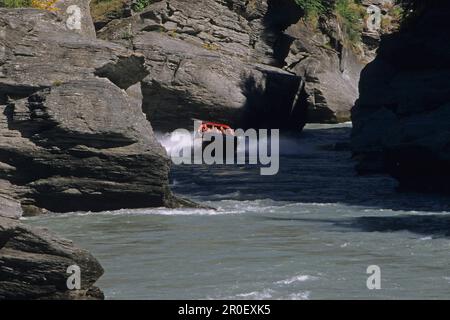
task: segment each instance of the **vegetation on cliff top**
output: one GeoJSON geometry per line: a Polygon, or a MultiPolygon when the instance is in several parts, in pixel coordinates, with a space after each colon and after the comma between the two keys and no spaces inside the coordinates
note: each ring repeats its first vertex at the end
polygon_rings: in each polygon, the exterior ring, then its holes
{"type": "Polygon", "coordinates": [[[359,41],[363,27],[363,20],[365,17],[366,11],[360,0],[294,0],[302,9],[305,13],[305,18],[314,24],[318,21],[319,17],[334,14],[340,23],[350,42],[354,43],[359,41]]]}
{"type": "Polygon", "coordinates": [[[53,5],[59,0],[0,0],[0,7],[13,8],[25,8],[29,7],[39,9],[47,10],[51,11],[55,11],[56,9],[53,5]]]}
{"type": "MultiPolygon", "coordinates": [[[[368,18],[366,9],[361,0],[294,0],[297,5],[301,7],[305,14],[305,19],[314,25],[318,22],[320,17],[327,17],[334,15],[340,24],[350,43],[355,44],[360,42],[366,19],[368,18]]],[[[391,32],[399,27],[400,24],[405,25],[415,17],[420,15],[429,7],[446,0],[395,0],[390,4],[385,4],[381,5],[383,10],[389,13],[382,16],[381,27],[383,32],[391,32]]]]}
{"type": "MultiPolygon", "coordinates": [[[[120,18],[124,16],[125,8],[130,1],[124,0],[92,0],[91,5],[91,15],[95,23],[103,22],[105,24],[111,20],[120,18]]],[[[155,2],[154,0],[135,0],[131,5],[131,9],[135,12],[139,12],[143,11],[146,7],[155,2]]]]}
{"type": "Polygon", "coordinates": [[[142,11],[149,5],[155,2],[156,1],[150,0],[137,0],[133,3],[132,8],[133,10],[137,12],[141,12],[142,11]]]}
{"type": "MultiPolygon", "coordinates": [[[[350,43],[354,44],[360,42],[366,16],[366,11],[360,0],[293,0],[305,12],[305,19],[315,26],[321,16],[335,15],[350,43]]],[[[112,19],[119,18],[123,15],[124,5],[127,0],[93,0],[91,3],[91,13],[94,21],[107,21],[112,19]]],[[[432,3],[436,3],[442,0],[394,0],[394,2],[400,5],[403,9],[400,13],[394,13],[394,20],[405,20],[409,17],[414,16],[419,12],[432,3]]],[[[31,7],[48,10],[55,10],[53,6],[57,0],[0,0],[0,7],[14,8],[27,7],[31,7]]],[[[154,0],[135,0],[130,7],[136,12],[143,11],[146,7],[154,2],[154,0]]],[[[389,29],[391,22],[383,20],[382,25],[383,29],[389,29]]]]}
{"type": "Polygon", "coordinates": [[[313,17],[321,15],[326,13],[330,8],[330,2],[325,0],[295,0],[296,4],[301,7],[307,17],[313,17]]]}
{"type": "Polygon", "coordinates": [[[31,7],[31,0],[0,0],[0,7],[13,8],[27,7],[31,7]]]}
{"type": "Polygon", "coordinates": [[[91,15],[94,21],[94,22],[107,21],[111,19],[119,18],[123,15],[124,7],[126,0],[92,0],[90,5],[91,11],[91,15]]]}

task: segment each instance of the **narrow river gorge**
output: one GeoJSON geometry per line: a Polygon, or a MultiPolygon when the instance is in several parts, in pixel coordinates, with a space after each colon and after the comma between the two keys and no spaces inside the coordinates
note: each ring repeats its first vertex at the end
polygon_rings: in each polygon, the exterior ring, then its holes
{"type": "Polygon", "coordinates": [[[97,213],[74,213],[27,218],[26,223],[47,227],[73,240],[77,244],[91,251],[104,267],[105,273],[98,283],[108,299],[285,299],[443,298],[450,293],[450,257],[448,253],[450,246],[450,202],[448,197],[396,192],[396,181],[386,176],[361,177],[356,175],[350,153],[346,148],[351,128],[349,124],[339,125],[308,125],[300,138],[281,138],[280,174],[272,177],[260,176],[256,166],[173,166],[170,184],[175,193],[216,209],[151,209],[125,210],[97,213]],[[368,290],[366,269],[371,265],[379,265],[382,274],[381,290],[368,290]]]}

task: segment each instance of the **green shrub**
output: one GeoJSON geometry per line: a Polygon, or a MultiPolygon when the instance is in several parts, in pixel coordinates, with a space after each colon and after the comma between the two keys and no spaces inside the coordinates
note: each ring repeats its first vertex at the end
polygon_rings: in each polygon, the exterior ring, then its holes
{"type": "Polygon", "coordinates": [[[328,1],[320,0],[295,0],[296,4],[300,6],[305,13],[306,18],[317,18],[317,17],[326,13],[329,6],[328,1]]]}
{"type": "Polygon", "coordinates": [[[329,15],[333,13],[336,15],[348,39],[352,44],[360,41],[362,29],[363,29],[363,19],[365,16],[366,12],[361,4],[360,0],[295,0],[295,3],[300,6],[305,13],[306,18],[311,21],[316,22],[320,16],[329,15]]]}
{"type": "Polygon", "coordinates": [[[335,6],[335,12],[350,42],[355,43],[360,41],[363,28],[363,20],[366,14],[366,11],[362,5],[358,2],[354,0],[337,0],[335,6]]]}
{"type": "Polygon", "coordinates": [[[25,8],[29,7],[44,10],[52,11],[56,11],[57,10],[54,6],[54,4],[59,0],[0,0],[0,7],[11,8],[25,8]]]}
{"type": "Polygon", "coordinates": [[[31,7],[31,0],[0,0],[0,7],[12,8],[16,8],[31,7]]]}
{"type": "Polygon", "coordinates": [[[132,9],[136,12],[140,12],[143,11],[146,7],[154,2],[153,0],[138,0],[132,5],[132,9]]]}

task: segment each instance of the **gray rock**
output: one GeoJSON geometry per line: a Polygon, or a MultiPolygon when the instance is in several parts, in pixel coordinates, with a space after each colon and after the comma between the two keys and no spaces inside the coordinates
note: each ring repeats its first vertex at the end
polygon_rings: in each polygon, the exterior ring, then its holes
{"type": "Polygon", "coordinates": [[[305,123],[305,106],[299,103],[303,85],[302,79],[294,74],[272,65],[271,48],[262,40],[264,27],[263,22],[267,7],[266,1],[258,1],[246,6],[243,1],[221,1],[201,0],[193,5],[191,1],[179,0],[177,1],[159,1],[150,5],[144,12],[128,18],[114,21],[99,32],[99,37],[127,45],[145,56],[145,61],[149,75],[142,81],[143,109],[156,130],[169,131],[181,127],[190,128],[193,123],[192,118],[225,122],[235,126],[277,127],[294,127],[299,130],[305,123]]]}
{"type": "Polygon", "coordinates": [[[11,299],[20,300],[27,299],[104,299],[103,293],[93,285],[103,273],[103,269],[95,258],[86,251],[78,248],[70,241],[59,238],[42,229],[29,227],[16,220],[0,217],[0,300],[11,299]],[[68,266],[79,266],[81,273],[81,288],[77,290],[69,290],[67,286],[67,279],[72,274],[67,273],[68,266]]]}
{"type": "MultiPolygon", "coordinates": [[[[0,69],[0,103],[5,104],[8,96],[12,98],[24,98],[41,89],[56,86],[67,81],[94,78],[97,71],[100,76],[111,77],[114,82],[119,76],[113,77],[114,65],[121,71],[127,67],[134,71],[139,68],[136,64],[142,66],[142,62],[137,55],[118,45],[91,39],[79,35],[67,29],[64,22],[59,19],[55,14],[49,12],[31,9],[0,9],[3,35],[0,45],[5,48],[0,69]]],[[[139,81],[134,77],[128,78],[125,73],[122,82],[127,86],[139,81]]],[[[118,82],[119,86],[124,84],[118,82]]]]}
{"type": "Polygon", "coordinates": [[[10,10],[0,9],[0,25],[5,29],[5,36],[1,43],[6,49],[0,68],[0,134],[0,181],[11,184],[11,188],[1,188],[0,193],[19,202],[27,214],[36,214],[41,209],[59,212],[78,211],[94,211],[141,207],[174,206],[178,203],[170,192],[168,185],[169,160],[164,150],[156,140],[151,127],[134,95],[130,98],[125,90],[139,83],[147,74],[143,56],[128,50],[119,45],[91,39],[68,30],[55,14],[36,10],[10,10]]]}
{"type": "Polygon", "coordinates": [[[450,12],[450,5],[442,3],[438,6],[430,3],[418,17],[408,22],[408,27],[382,40],[377,58],[365,68],[362,74],[360,88],[360,98],[352,111],[353,123],[352,145],[355,156],[359,161],[358,169],[361,173],[380,172],[388,172],[398,179],[402,188],[424,191],[450,191],[450,169],[450,134],[449,109],[450,93],[450,50],[449,39],[450,23],[448,19],[450,12]]]}
{"type": "Polygon", "coordinates": [[[142,82],[143,99],[143,109],[156,129],[164,131],[170,131],[180,127],[192,127],[192,118],[227,122],[233,126],[274,127],[285,127],[289,124],[296,125],[300,128],[305,120],[300,117],[290,118],[298,112],[295,108],[295,98],[301,87],[301,78],[279,69],[263,65],[249,64],[215,52],[157,33],[146,33],[138,36],[133,40],[137,51],[144,53],[149,74],[142,82]]]}
{"type": "Polygon", "coordinates": [[[1,216],[13,219],[19,219],[22,215],[22,209],[19,203],[15,200],[10,198],[6,198],[5,196],[0,196],[0,207],[1,212],[0,214],[1,216]]]}
{"type": "Polygon", "coordinates": [[[95,39],[96,37],[96,33],[90,11],[90,4],[91,0],[61,0],[56,2],[54,8],[59,9],[55,11],[58,16],[65,22],[66,28],[81,35],[95,39]]]}
{"type": "Polygon", "coordinates": [[[322,35],[303,22],[298,22],[287,29],[286,33],[294,39],[292,43],[286,61],[286,69],[294,72],[305,79],[305,90],[307,95],[308,111],[308,122],[329,123],[350,121],[350,111],[358,95],[358,83],[360,73],[365,63],[355,52],[351,47],[344,46],[345,36],[334,31],[339,29],[336,24],[332,26],[332,21],[322,21],[330,30],[328,35],[322,35]]]}
{"type": "MultiPolygon", "coordinates": [[[[114,20],[97,33],[100,38],[115,41],[144,54],[150,74],[143,82],[144,110],[157,130],[166,131],[178,126],[186,127],[193,117],[208,120],[224,121],[233,125],[250,126],[260,125],[276,128],[301,129],[305,122],[341,122],[350,120],[350,110],[358,96],[359,75],[365,64],[372,59],[382,31],[365,34],[366,42],[356,47],[350,44],[337,18],[333,16],[319,20],[318,26],[314,27],[304,21],[304,12],[291,0],[258,0],[254,1],[234,0],[202,0],[193,2],[188,0],[162,0],[153,2],[141,13],[130,12],[131,17],[114,20]],[[257,88],[271,87],[275,83],[271,79],[273,74],[276,79],[283,78],[283,84],[271,91],[250,90],[246,87],[251,82],[257,88]],[[270,101],[272,107],[267,107],[264,101],[270,101]],[[265,68],[270,69],[270,76],[265,72],[265,68]],[[253,113],[249,118],[247,109],[253,113]]],[[[389,6],[384,2],[370,0],[365,5],[389,6]]]]}

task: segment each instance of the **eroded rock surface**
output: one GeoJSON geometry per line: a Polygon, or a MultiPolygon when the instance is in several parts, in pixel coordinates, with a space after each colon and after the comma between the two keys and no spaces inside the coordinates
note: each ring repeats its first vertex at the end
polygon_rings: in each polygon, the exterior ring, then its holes
{"type": "Polygon", "coordinates": [[[157,1],[147,7],[145,11],[128,18],[114,21],[99,32],[99,37],[124,44],[145,56],[145,61],[149,74],[142,82],[143,108],[156,130],[168,131],[181,127],[192,127],[192,118],[227,122],[234,126],[279,127],[301,128],[305,121],[303,106],[299,101],[303,86],[302,79],[296,75],[274,66],[271,46],[260,40],[264,31],[264,20],[267,10],[267,1],[255,1],[245,5],[243,1],[182,1],[157,1]]]}
{"type": "Polygon", "coordinates": [[[119,45],[96,40],[69,30],[57,14],[29,9],[15,10],[0,9],[1,44],[5,49],[1,58],[0,67],[0,179],[11,188],[1,188],[0,192],[9,198],[17,200],[27,213],[34,214],[43,209],[59,212],[83,210],[99,211],[112,209],[177,205],[168,187],[169,158],[154,136],[152,128],[135,99],[129,97],[125,90],[138,85],[147,74],[143,56],[126,49],[119,45]]]}
{"type": "Polygon", "coordinates": [[[143,54],[150,72],[148,77],[143,80],[144,110],[156,129],[166,131],[179,127],[186,127],[192,118],[227,122],[235,126],[267,127],[299,130],[307,122],[341,122],[350,120],[350,111],[358,95],[359,76],[364,65],[372,59],[382,33],[381,17],[385,22],[390,16],[388,10],[392,5],[391,1],[365,0],[363,8],[376,7],[377,20],[370,25],[369,20],[360,22],[364,27],[363,43],[356,47],[350,43],[339,19],[332,15],[320,19],[316,24],[304,20],[304,13],[293,0],[203,0],[194,2],[187,0],[155,0],[142,13],[130,12],[131,17],[114,20],[98,32],[98,37],[120,43],[143,54]]]}
{"type": "Polygon", "coordinates": [[[0,215],[0,300],[11,299],[17,300],[28,299],[104,299],[103,293],[93,285],[103,273],[103,269],[95,258],[88,252],[78,248],[70,241],[59,238],[43,229],[30,227],[23,224],[16,220],[4,217],[0,215]],[[68,290],[67,279],[71,274],[67,272],[67,268],[75,265],[80,267],[81,289],[68,290]]]}

